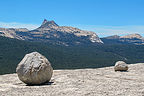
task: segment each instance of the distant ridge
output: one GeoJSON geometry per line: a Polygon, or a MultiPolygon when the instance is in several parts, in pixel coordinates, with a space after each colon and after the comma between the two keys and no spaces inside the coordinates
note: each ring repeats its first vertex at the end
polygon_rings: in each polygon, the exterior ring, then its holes
{"type": "Polygon", "coordinates": [[[12,30],[8,28],[3,29],[5,30],[0,29],[0,36],[3,36],[11,38],[15,38],[21,40],[33,41],[44,42],[48,42],[53,44],[69,46],[69,45],[73,45],[88,44],[103,44],[103,43],[100,38],[99,38],[95,32],[81,30],[77,28],[65,26],[60,26],[53,21],[49,21],[45,19],[44,20],[41,25],[41,26],[33,30],[26,30],[28,29],[22,30],[13,28],[13,30],[12,30]]]}
{"type": "Polygon", "coordinates": [[[137,33],[133,34],[129,34],[124,36],[121,36],[115,35],[102,38],[102,40],[106,43],[107,42],[116,43],[120,43],[123,44],[121,43],[130,44],[143,45],[144,45],[144,37],[143,37],[139,34],[135,34],[137,33]]]}
{"type": "Polygon", "coordinates": [[[121,37],[117,35],[113,35],[111,36],[105,37],[103,38],[110,39],[119,39],[121,37]]]}
{"type": "Polygon", "coordinates": [[[138,34],[134,33],[136,34],[131,34],[119,37],[122,38],[126,38],[131,39],[135,38],[140,39],[144,39],[140,34],[138,34]]]}

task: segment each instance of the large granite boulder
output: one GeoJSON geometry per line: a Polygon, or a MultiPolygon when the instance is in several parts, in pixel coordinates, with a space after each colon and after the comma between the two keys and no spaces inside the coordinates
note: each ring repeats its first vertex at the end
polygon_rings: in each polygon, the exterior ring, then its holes
{"type": "Polygon", "coordinates": [[[26,54],[24,58],[22,60],[18,65],[16,69],[16,71],[20,80],[25,83],[29,85],[40,84],[50,81],[51,78],[53,73],[53,68],[52,68],[50,63],[47,58],[40,54],[41,53],[35,52],[33,52],[29,54],[26,54]]]}
{"type": "Polygon", "coordinates": [[[120,61],[116,62],[116,63],[114,67],[114,70],[117,71],[127,71],[128,69],[128,65],[123,61],[120,61]]]}

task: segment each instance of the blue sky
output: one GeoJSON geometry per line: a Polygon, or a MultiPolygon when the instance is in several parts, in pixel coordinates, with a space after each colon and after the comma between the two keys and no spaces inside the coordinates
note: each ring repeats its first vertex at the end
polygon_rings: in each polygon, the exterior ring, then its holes
{"type": "Polygon", "coordinates": [[[25,27],[31,29],[33,29],[39,26],[42,22],[45,17],[48,20],[53,20],[58,24],[64,26],[71,26],[86,30],[94,31],[95,32],[101,37],[118,34],[116,35],[123,35],[135,33],[138,33],[144,36],[144,0],[1,0],[0,5],[1,12],[0,13],[0,27],[17,27],[15,28],[21,27],[25,27]]]}

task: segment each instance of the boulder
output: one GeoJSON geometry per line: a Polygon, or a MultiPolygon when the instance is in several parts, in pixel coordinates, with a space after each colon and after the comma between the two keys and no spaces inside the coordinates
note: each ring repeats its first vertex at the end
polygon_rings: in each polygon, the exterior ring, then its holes
{"type": "Polygon", "coordinates": [[[116,62],[114,69],[116,71],[127,71],[128,69],[128,65],[123,61],[120,61],[116,62]]]}
{"type": "Polygon", "coordinates": [[[20,80],[25,83],[29,85],[32,85],[45,83],[49,81],[50,81],[51,78],[53,73],[53,68],[52,68],[50,63],[47,58],[40,54],[41,53],[35,52],[33,52],[29,54],[26,54],[24,58],[22,60],[18,65],[16,69],[16,71],[20,80]]]}

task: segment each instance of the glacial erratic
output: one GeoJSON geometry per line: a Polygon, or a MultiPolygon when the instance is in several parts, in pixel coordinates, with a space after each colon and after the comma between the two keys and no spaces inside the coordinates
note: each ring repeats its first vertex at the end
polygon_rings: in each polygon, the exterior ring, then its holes
{"type": "Polygon", "coordinates": [[[120,61],[116,62],[116,63],[114,67],[114,70],[117,71],[127,71],[128,69],[128,65],[123,61],[120,61]]]}
{"type": "Polygon", "coordinates": [[[25,83],[29,85],[40,84],[50,81],[51,78],[53,73],[53,68],[52,68],[50,63],[47,58],[40,54],[41,53],[35,52],[33,52],[29,54],[26,54],[24,58],[22,60],[18,65],[16,69],[16,71],[20,80],[25,83]]]}

